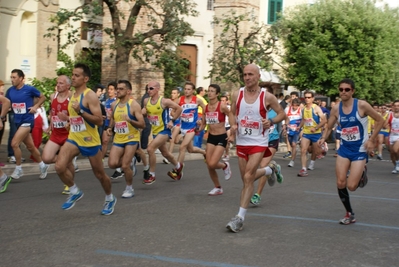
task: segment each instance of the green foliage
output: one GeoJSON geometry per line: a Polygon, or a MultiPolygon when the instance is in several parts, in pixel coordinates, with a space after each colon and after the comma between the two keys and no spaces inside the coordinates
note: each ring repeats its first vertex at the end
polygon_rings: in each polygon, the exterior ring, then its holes
{"type": "MultiPolygon", "coordinates": [[[[103,32],[111,38],[110,44],[103,44],[114,50],[111,56],[115,55],[116,63],[116,77],[126,79],[129,77],[128,72],[129,68],[128,64],[130,55],[140,62],[146,62],[165,70],[165,78],[169,79],[169,74],[172,60],[175,60],[174,64],[178,66],[180,59],[173,55],[170,60],[165,60],[165,50],[169,56],[172,51],[170,47],[177,47],[184,42],[186,36],[195,34],[189,23],[184,20],[189,16],[197,16],[198,12],[195,10],[196,4],[190,0],[150,0],[124,1],[133,5],[129,14],[124,14],[120,9],[119,1],[109,0],[94,0],[90,1],[85,1],[85,4],[73,11],[61,10],[51,19],[56,25],[52,28],[49,27],[47,37],[58,36],[58,28],[64,28],[68,34],[68,41],[65,45],[73,44],[78,40],[79,30],[71,26],[71,21],[83,20],[90,22],[99,17],[103,16],[103,8],[107,8],[110,13],[112,21],[112,28],[102,28],[103,32]],[[145,29],[139,25],[138,21],[145,21],[147,28],[145,29]],[[100,4],[103,3],[104,7],[100,4]]],[[[175,67],[173,70],[175,74],[176,69],[175,67]]]]}
{"type": "Polygon", "coordinates": [[[55,88],[57,83],[56,78],[46,78],[46,77],[41,80],[39,80],[36,78],[31,79],[30,81],[31,85],[35,87],[45,96],[47,100],[44,102],[43,106],[45,107],[46,111],[48,111],[50,106],[50,100],[49,102],[50,96],[51,94],[55,92],[55,88]]]}
{"type": "Polygon", "coordinates": [[[286,76],[290,83],[300,89],[313,89],[320,93],[327,95],[336,95],[339,81],[345,78],[350,78],[354,80],[356,85],[356,97],[363,98],[374,102],[377,98],[379,102],[391,100],[399,96],[399,11],[387,8],[377,8],[373,0],[321,0],[312,5],[300,5],[291,10],[285,11],[284,16],[277,24],[284,42],[285,52],[284,60],[288,65],[286,76]]]}
{"type": "Polygon", "coordinates": [[[216,82],[230,82],[244,84],[243,77],[243,70],[246,65],[251,63],[255,63],[262,69],[270,69],[272,62],[271,54],[275,48],[275,41],[277,40],[274,33],[275,29],[264,24],[259,25],[257,18],[252,18],[249,13],[238,15],[232,9],[225,18],[220,18],[215,17],[213,22],[216,27],[221,27],[221,34],[215,35],[214,39],[215,45],[215,52],[209,62],[211,69],[207,78],[211,78],[216,82]],[[248,32],[243,31],[243,28],[249,28],[248,32]]]}

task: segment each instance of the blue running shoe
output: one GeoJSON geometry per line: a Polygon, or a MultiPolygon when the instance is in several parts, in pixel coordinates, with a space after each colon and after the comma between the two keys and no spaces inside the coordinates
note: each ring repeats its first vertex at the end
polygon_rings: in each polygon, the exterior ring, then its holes
{"type": "Polygon", "coordinates": [[[80,189],[77,194],[70,194],[70,196],[68,197],[66,202],[62,205],[62,209],[67,210],[68,210],[74,207],[75,203],[79,200],[85,195],[83,193],[80,189]]]}
{"type": "Polygon", "coordinates": [[[114,212],[114,208],[117,201],[116,197],[113,197],[115,198],[111,201],[106,201],[104,205],[104,207],[101,213],[103,215],[110,215],[114,212]]]}

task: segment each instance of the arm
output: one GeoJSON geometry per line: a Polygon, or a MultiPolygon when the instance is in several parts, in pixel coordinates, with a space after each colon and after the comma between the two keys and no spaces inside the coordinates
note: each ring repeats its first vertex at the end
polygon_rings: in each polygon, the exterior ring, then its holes
{"type": "MultiPolygon", "coordinates": [[[[89,91],[85,96],[83,99],[83,105],[88,107],[87,108],[91,111],[92,115],[87,112],[82,113],[80,116],[81,116],[87,121],[100,127],[103,123],[103,119],[99,100],[98,100],[97,96],[93,91],[89,91]]],[[[80,107],[79,102],[77,105],[73,105],[74,108],[77,113],[81,112],[80,111],[80,107]]]]}
{"type": "Polygon", "coordinates": [[[169,99],[163,98],[162,101],[161,105],[165,108],[170,108],[173,110],[172,115],[173,113],[173,117],[168,123],[168,128],[173,128],[174,121],[178,119],[180,117],[182,110],[181,106],[175,102],[169,99]]]}
{"type": "Polygon", "coordinates": [[[36,104],[32,107],[29,108],[29,113],[33,113],[32,114],[36,113],[36,112],[41,105],[45,102],[46,98],[41,92],[40,95],[36,100],[36,104]]]}
{"type": "Polygon", "coordinates": [[[330,113],[330,117],[328,120],[327,125],[327,129],[324,130],[322,136],[318,141],[318,144],[321,145],[325,142],[326,138],[330,135],[331,131],[334,127],[337,122],[338,118],[338,106],[334,106],[330,113]]]}
{"type": "Polygon", "coordinates": [[[140,106],[136,101],[132,101],[132,103],[130,107],[130,113],[134,116],[136,117],[137,121],[135,120],[130,120],[129,117],[126,118],[127,120],[133,127],[138,128],[144,129],[145,127],[145,123],[143,115],[141,111],[141,107],[140,106]]]}
{"type": "Polygon", "coordinates": [[[0,130],[3,129],[4,125],[3,124],[3,118],[5,118],[7,114],[11,104],[9,99],[1,95],[0,96],[0,102],[2,103],[0,119],[0,130]]]}
{"type": "Polygon", "coordinates": [[[320,107],[318,106],[316,106],[315,111],[316,115],[318,115],[320,119],[320,121],[318,125],[316,125],[315,129],[314,127],[314,131],[316,131],[324,126],[324,123],[325,125],[327,121],[325,115],[322,111],[320,107]]]}
{"type": "Polygon", "coordinates": [[[237,90],[233,92],[231,96],[231,105],[229,115],[230,133],[229,137],[228,138],[228,142],[233,142],[236,136],[237,129],[236,112],[236,103],[238,95],[238,90],[237,90]]]}
{"type": "Polygon", "coordinates": [[[262,120],[263,127],[264,129],[268,129],[274,124],[276,124],[286,119],[286,115],[280,104],[278,102],[277,98],[272,94],[268,92],[266,92],[265,97],[265,106],[269,106],[275,111],[277,115],[272,119],[268,119],[262,120]]]}
{"type": "MultiPolygon", "coordinates": [[[[113,114],[111,114],[110,119],[109,126],[106,131],[109,136],[112,136],[113,131],[114,127],[114,119],[113,114]]],[[[111,105],[111,110],[113,111],[115,109],[116,103],[118,101],[114,101],[111,105]]]]}

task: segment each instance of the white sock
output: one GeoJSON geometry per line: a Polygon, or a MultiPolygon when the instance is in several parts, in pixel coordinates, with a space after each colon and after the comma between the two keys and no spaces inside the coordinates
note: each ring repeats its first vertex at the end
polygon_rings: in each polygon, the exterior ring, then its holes
{"type": "Polygon", "coordinates": [[[69,187],[70,193],[73,194],[77,194],[79,190],[77,186],[76,185],[75,183],[73,186],[69,187]]]}
{"type": "Polygon", "coordinates": [[[120,168],[116,168],[116,171],[121,173],[122,171],[122,169],[120,168]]]}
{"type": "Polygon", "coordinates": [[[272,174],[273,170],[268,166],[264,168],[265,172],[265,175],[269,175],[272,174]]]}
{"type": "Polygon", "coordinates": [[[126,190],[130,190],[133,189],[132,186],[133,185],[126,185],[126,190]]]}
{"type": "Polygon", "coordinates": [[[39,165],[41,168],[45,167],[45,164],[42,160],[39,164],[39,165]]]}
{"type": "Polygon", "coordinates": [[[315,161],[313,160],[311,160],[310,163],[310,165],[314,165],[315,161]]]}
{"type": "Polygon", "coordinates": [[[175,166],[177,170],[180,168],[180,162],[178,162],[176,166],[175,166]]]}
{"type": "Polygon", "coordinates": [[[105,201],[106,199],[106,201],[110,201],[114,200],[114,197],[112,193],[110,195],[106,195],[105,201]]]}
{"type": "Polygon", "coordinates": [[[244,220],[247,210],[248,209],[241,208],[240,206],[239,213],[237,215],[243,218],[243,220],[244,220]]]}
{"type": "Polygon", "coordinates": [[[16,169],[21,170],[22,170],[22,166],[20,165],[16,165],[16,169]]]}
{"type": "Polygon", "coordinates": [[[149,174],[153,176],[154,178],[155,176],[155,172],[149,172],[149,174]]]}
{"type": "Polygon", "coordinates": [[[144,171],[148,171],[149,169],[149,165],[145,165],[147,166],[144,166],[144,171]]]}

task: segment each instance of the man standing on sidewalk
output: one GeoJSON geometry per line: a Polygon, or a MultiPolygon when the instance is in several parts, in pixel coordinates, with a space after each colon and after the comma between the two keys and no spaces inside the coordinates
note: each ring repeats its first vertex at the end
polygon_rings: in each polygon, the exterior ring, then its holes
{"type": "Polygon", "coordinates": [[[23,172],[21,164],[22,160],[22,152],[19,145],[23,142],[35,160],[39,163],[40,179],[46,178],[49,166],[42,161],[39,150],[34,145],[31,134],[34,124],[34,115],[39,107],[43,104],[46,99],[44,95],[34,87],[24,83],[25,76],[22,70],[18,69],[14,69],[11,73],[11,78],[12,86],[7,90],[6,97],[10,100],[12,108],[14,112],[14,121],[17,129],[11,143],[16,159],[16,167],[14,171],[10,176],[14,179],[18,179],[23,176],[23,172]],[[35,105],[35,98],[38,98],[35,105]]]}
{"type": "Polygon", "coordinates": [[[80,153],[84,156],[88,157],[94,174],[99,181],[106,195],[105,202],[101,215],[111,215],[114,211],[116,200],[111,191],[111,179],[105,174],[102,158],[100,135],[96,126],[103,125],[103,120],[99,101],[97,95],[90,89],[86,85],[90,78],[91,72],[88,66],[78,62],[74,67],[72,74],[72,85],[75,89],[68,106],[70,131],[67,140],[61,148],[55,164],[55,169],[60,178],[65,185],[69,186],[70,194],[66,202],[62,205],[62,209],[67,210],[71,209],[75,204],[79,200],[83,197],[83,193],[77,186],[74,181],[74,171],[68,168],[74,157],[80,153]]]}

